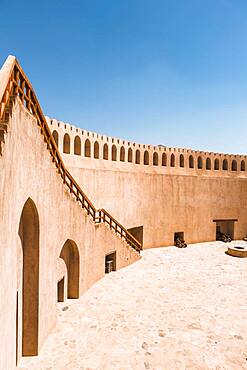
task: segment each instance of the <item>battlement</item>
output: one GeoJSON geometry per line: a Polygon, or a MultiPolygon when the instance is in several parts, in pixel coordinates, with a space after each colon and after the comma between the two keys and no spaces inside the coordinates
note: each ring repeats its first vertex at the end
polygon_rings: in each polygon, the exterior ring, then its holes
{"type": "Polygon", "coordinates": [[[3,231],[0,235],[2,250],[0,254],[0,277],[1,283],[0,296],[1,328],[5,338],[0,348],[0,369],[13,370],[23,356],[35,356],[39,354],[42,346],[56,324],[57,314],[57,302],[64,302],[67,298],[76,299],[107,273],[132,264],[140,258],[142,249],[173,245],[179,234],[188,244],[214,241],[219,233],[230,234],[232,239],[246,238],[247,226],[247,167],[247,156],[207,152],[181,148],[147,145],[95,133],[44,116],[34,90],[15,57],[9,56],[0,73],[0,226],[3,231]]]}
{"type": "Polygon", "coordinates": [[[80,167],[81,158],[109,161],[114,167],[114,162],[128,165],[136,168],[136,165],[143,166],[144,169],[151,169],[157,172],[174,172],[179,171],[180,175],[191,173],[213,175],[229,176],[236,175],[245,177],[247,174],[246,155],[207,152],[203,151],[184,148],[177,148],[158,145],[142,144],[104,135],[82,129],[67,123],[46,117],[46,119],[55,140],[61,153],[65,154],[65,157],[73,156],[73,165],[80,167]]]}

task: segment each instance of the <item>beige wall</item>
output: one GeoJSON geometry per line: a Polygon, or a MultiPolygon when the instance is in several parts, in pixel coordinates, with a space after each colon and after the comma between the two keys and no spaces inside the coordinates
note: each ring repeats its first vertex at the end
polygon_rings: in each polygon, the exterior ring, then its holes
{"type": "MultiPolygon", "coordinates": [[[[247,219],[245,203],[247,188],[246,156],[201,152],[188,149],[160,147],[129,142],[82,130],[68,124],[47,118],[50,128],[57,131],[59,140],[58,147],[63,153],[63,140],[65,133],[70,137],[70,154],[62,154],[64,161],[78,182],[97,208],[105,208],[127,228],[144,226],[144,248],[173,244],[174,232],[183,232],[187,243],[214,240],[216,224],[213,219],[238,219],[234,230],[236,239],[245,236],[247,232],[247,219]],[[82,147],[78,155],[74,155],[74,143],[76,136],[82,147]],[[97,141],[99,148],[99,159],[94,158],[94,146],[97,141]],[[91,147],[90,157],[86,156],[85,147],[86,141],[91,147]],[[112,145],[116,146],[116,161],[112,157],[112,145]],[[104,146],[108,146],[108,160],[104,159],[104,146]],[[140,163],[136,163],[136,154],[138,150],[140,155],[140,163]],[[190,155],[194,161],[193,169],[189,164],[190,155]],[[228,168],[223,170],[223,161],[227,161],[228,168]],[[219,169],[213,168],[216,160],[219,164],[219,169]],[[171,164],[174,155],[174,168],[171,164]],[[202,168],[198,164],[201,158],[202,168]]],[[[20,219],[25,203],[29,198],[37,211],[35,222],[35,238],[38,242],[32,244],[29,233],[27,244],[38,248],[39,265],[38,280],[38,346],[39,350],[56,323],[57,289],[57,281],[64,274],[67,282],[69,278],[64,264],[59,262],[60,251],[68,238],[78,250],[80,267],[79,276],[79,295],[105,275],[105,255],[116,251],[116,264],[118,269],[138,260],[139,254],[131,248],[104,224],[96,225],[89,217],[65,186],[54,164],[35,120],[17,97],[8,126],[8,131],[5,135],[5,142],[1,143],[0,160],[0,302],[1,324],[0,369],[15,370],[16,354],[16,328],[17,290],[19,295],[18,308],[18,358],[21,358],[22,328],[22,300],[24,275],[23,260],[27,261],[19,235],[20,219]]],[[[12,61],[0,71],[0,97],[3,95],[12,61]]],[[[30,258],[31,272],[35,270],[35,261],[30,258]]],[[[26,233],[22,224],[21,235],[26,233]]],[[[32,313],[35,306],[31,306],[32,313]]]]}
{"type": "MultiPolygon", "coordinates": [[[[186,241],[190,243],[215,239],[215,226],[214,219],[239,219],[235,224],[235,238],[241,238],[247,234],[247,213],[245,203],[247,193],[246,170],[240,165],[246,162],[246,157],[193,151],[185,149],[146,146],[79,130],[73,126],[48,119],[51,129],[56,129],[59,135],[59,149],[63,150],[62,139],[66,131],[70,134],[71,145],[76,135],[80,137],[82,148],[81,155],[63,154],[65,162],[85,192],[90,197],[97,208],[103,207],[128,228],[139,226],[144,226],[144,248],[172,244],[175,232],[183,231],[186,241]],[[85,158],[84,145],[86,138],[91,140],[91,157],[93,153],[92,146],[97,139],[99,144],[99,159],[85,158]],[[133,152],[140,149],[140,165],[127,161],[126,153],[131,148],[133,152]],[[206,169],[206,158],[219,160],[219,170],[206,169]],[[111,146],[116,144],[117,154],[116,162],[111,159],[111,146]],[[103,159],[103,145],[108,144],[108,160],[103,159]],[[125,147],[125,159],[120,161],[120,147],[125,147]],[[196,168],[198,157],[202,157],[203,169],[196,168]],[[149,155],[149,166],[143,163],[146,149],[149,155]],[[194,168],[189,168],[189,155],[194,157],[194,168]],[[158,156],[158,164],[154,165],[152,161],[154,151],[158,156]],[[228,170],[222,170],[223,159],[228,160],[228,170]],[[181,153],[184,157],[184,167],[180,167],[179,162],[181,153]],[[173,153],[175,157],[175,167],[171,167],[170,162],[173,153]],[[237,170],[232,171],[231,162],[236,160],[237,170]],[[165,152],[168,162],[162,165],[162,156],[165,152]]],[[[104,263],[105,255],[113,251],[117,251],[117,269],[126,266],[139,258],[138,254],[104,225],[95,225],[65,187],[58,173],[33,117],[17,99],[12,114],[0,157],[0,285],[1,334],[3,339],[0,348],[0,369],[15,369],[16,353],[16,295],[19,290],[19,308],[18,324],[20,333],[22,326],[22,309],[23,250],[18,233],[21,215],[25,203],[30,197],[37,210],[39,222],[39,278],[38,344],[40,348],[56,323],[57,289],[57,267],[61,250],[66,240],[70,239],[76,243],[79,253],[80,266],[79,285],[79,293],[81,294],[104,275],[104,263]]],[[[21,334],[19,340],[19,359],[21,356],[21,334]]]]}
{"type": "Polygon", "coordinates": [[[241,238],[247,234],[247,210],[245,203],[247,192],[247,177],[246,156],[211,153],[182,149],[162,147],[156,147],[129,142],[85,131],[65,123],[52,120],[46,117],[51,129],[58,131],[60,152],[63,152],[63,138],[65,133],[69,133],[71,144],[71,154],[63,154],[63,159],[73,175],[98,208],[106,208],[115,217],[128,228],[144,225],[144,248],[173,244],[174,232],[184,231],[186,242],[190,243],[215,240],[215,234],[216,226],[212,219],[239,219],[235,224],[235,238],[241,238]],[[81,143],[81,155],[74,155],[73,146],[75,136],[79,136],[81,143]],[[84,144],[87,139],[91,142],[91,158],[85,157],[84,144]],[[93,148],[95,140],[99,142],[100,154],[99,160],[94,158],[93,148]],[[111,153],[112,144],[117,146],[117,160],[112,162],[111,153]],[[109,156],[107,161],[103,159],[103,145],[108,144],[109,156]],[[125,162],[120,161],[120,147],[125,147],[125,162]],[[132,163],[129,163],[126,155],[130,147],[133,152],[132,163]],[[140,150],[140,164],[136,164],[134,154],[137,149],[140,150]],[[149,165],[144,165],[144,153],[147,149],[149,156],[149,165]],[[153,165],[153,152],[158,154],[158,165],[153,165]],[[189,156],[194,158],[194,168],[189,167],[189,156]],[[171,167],[171,154],[175,155],[175,167],[171,167]],[[184,156],[184,167],[180,167],[180,155],[184,156]],[[162,157],[164,153],[167,158],[166,166],[162,164],[162,157]],[[227,160],[228,170],[223,170],[223,160],[227,160]],[[198,168],[198,157],[202,158],[202,169],[198,168]],[[215,158],[219,163],[219,170],[214,169],[215,158]],[[206,168],[207,158],[211,161],[211,169],[206,168]],[[232,165],[236,160],[237,170],[232,165]]]}
{"type": "MultiPolygon", "coordinates": [[[[57,289],[57,264],[61,249],[67,239],[73,240],[78,247],[80,259],[80,295],[104,275],[104,261],[105,255],[113,250],[117,250],[117,268],[125,266],[139,258],[138,253],[128,246],[104,225],[95,225],[65,187],[53,163],[35,120],[17,99],[14,108],[8,131],[5,137],[5,143],[2,147],[3,151],[0,160],[0,242],[1,249],[0,258],[0,301],[1,323],[0,369],[15,369],[16,315],[16,298],[17,288],[21,295],[22,272],[22,248],[18,234],[20,219],[23,207],[28,198],[32,199],[37,209],[39,221],[39,332],[38,342],[40,348],[56,323],[57,289]]],[[[19,329],[21,329],[21,305],[19,301],[19,329]]],[[[21,337],[18,344],[21,348],[21,337]]]]}

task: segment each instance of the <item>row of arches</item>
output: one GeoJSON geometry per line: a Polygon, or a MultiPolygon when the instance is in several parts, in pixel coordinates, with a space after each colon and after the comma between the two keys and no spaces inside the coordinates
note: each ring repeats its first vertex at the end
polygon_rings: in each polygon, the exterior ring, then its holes
{"type": "MultiPolygon", "coordinates": [[[[21,255],[21,266],[18,266],[18,271],[21,270],[17,285],[16,314],[16,364],[21,356],[34,356],[38,354],[39,326],[39,295],[39,282],[40,274],[39,270],[40,264],[40,248],[39,244],[40,234],[40,224],[38,211],[34,202],[29,198],[24,205],[21,214],[18,233],[20,242],[20,247],[17,253],[21,255]]],[[[68,239],[64,244],[58,257],[63,260],[66,270],[67,281],[66,294],[67,298],[79,298],[79,276],[80,272],[79,255],[78,247],[74,241],[68,239]]]]}
{"type": "MultiPolygon", "coordinates": [[[[221,170],[219,169],[226,170],[231,169],[231,171],[237,171],[238,169],[238,165],[236,160],[234,158],[230,163],[230,167],[227,159],[224,159],[222,163],[222,167],[220,169],[220,162],[218,158],[214,159],[212,165],[212,160],[208,157],[207,156],[205,163],[205,169],[208,170],[214,169],[215,170],[221,170]]],[[[195,168],[195,166],[199,169],[203,169],[204,165],[202,157],[200,155],[197,159],[197,163],[195,164],[194,158],[191,154],[189,157],[189,168],[195,168]]],[[[180,167],[184,167],[184,156],[181,154],[179,158],[179,165],[180,167]]],[[[245,161],[241,159],[240,165],[240,169],[241,171],[245,171],[246,166],[245,165],[245,161]]],[[[174,167],[175,165],[175,157],[174,159],[174,167]]]]}
{"type": "MultiPolygon", "coordinates": [[[[205,165],[201,156],[197,157],[196,161],[192,155],[190,155],[188,161],[188,167],[193,168],[211,170],[211,169],[218,170],[226,170],[230,169],[233,171],[238,171],[238,163],[234,158],[229,164],[227,159],[224,159],[220,169],[220,162],[218,158],[214,159],[213,163],[209,157],[205,159],[205,165]]],[[[141,154],[139,149],[134,150],[130,148],[126,151],[123,145],[120,148],[120,156],[119,158],[121,162],[126,162],[140,164],[141,162],[141,154]]],[[[159,157],[156,151],[152,155],[146,150],[143,157],[143,164],[146,165],[152,164],[154,167],[159,165],[168,166],[167,153],[162,153],[161,162],[159,164],[159,157]]],[[[99,144],[96,140],[91,147],[90,139],[86,139],[84,146],[84,156],[89,158],[92,157],[96,159],[100,158],[99,144]]],[[[106,142],[103,146],[103,151],[102,156],[104,160],[108,160],[117,161],[117,148],[115,144],[112,145],[110,149],[106,142]]],[[[65,133],[63,140],[63,153],[70,154],[70,148],[71,146],[69,134],[65,133]]],[[[74,155],[81,155],[82,150],[80,137],[77,135],[74,139],[74,155]]],[[[175,154],[171,153],[169,167],[175,167],[177,166],[175,154]]],[[[179,167],[183,168],[186,165],[184,155],[180,153],[179,160],[179,167]]],[[[55,129],[52,134],[58,147],[59,142],[58,133],[55,129]]],[[[246,165],[243,159],[240,164],[240,170],[245,172],[246,165]]]]}

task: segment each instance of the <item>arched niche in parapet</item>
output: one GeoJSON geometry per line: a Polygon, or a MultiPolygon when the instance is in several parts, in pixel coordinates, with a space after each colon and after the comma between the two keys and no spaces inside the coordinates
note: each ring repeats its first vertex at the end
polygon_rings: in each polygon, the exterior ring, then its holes
{"type": "Polygon", "coordinates": [[[172,152],[170,159],[170,167],[175,167],[175,156],[172,152]]]}
{"type": "Polygon", "coordinates": [[[155,152],[153,154],[153,164],[154,166],[158,166],[158,154],[159,153],[155,152]]]}
{"type": "Polygon", "coordinates": [[[96,141],[94,144],[94,157],[95,159],[99,159],[99,143],[96,141]]]}
{"type": "Polygon", "coordinates": [[[130,147],[128,150],[128,162],[132,162],[133,158],[132,157],[133,153],[132,155],[132,150],[130,147]]]}
{"type": "Polygon", "coordinates": [[[63,140],[63,153],[68,154],[70,154],[70,137],[68,133],[65,133],[63,140]]]}
{"type": "Polygon", "coordinates": [[[77,135],[74,140],[74,154],[77,155],[81,155],[81,140],[79,136],[77,135]]]}
{"type": "Polygon", "coordinates": [[[54,139],[57,146],[58,148],[59,142],[59,138],[58,133],[55,129],[52,133],[52,135],[54,139]]]}
{"type": "Polygon", "coordinates": [[[211,160],[212,159],[208,158],[206,160],[206,170],[211,170],[211,160]]]}
{"type": "Polygon", "coordinates": [[[123,146],[121,146],[120,151],[120,161],[124,162],[125,160],[125,150],[123,146]]]}
{"type": "Polygon", "coordinates": [[[141,150],[137,149],[135,155],[135,162],[136,164],[140,164],[140,151],[141,150]]]}
{"type": "Polygon", "coordinates": [[[167,157],[166,153],[163,153],[162,156],[162,166],[167,166],[167,157]]]}
{"type": "Polygon", "coordinates": [[[149,165],[149,154],[147,150],[145,150],[144,155],[144,165],[149,165]]]}
{"type": "Polygon", "coordinates": [[[184,167],[184,158],[183,154],[180,154],[179,161],[179,163],[180,167],[184,167]]]}
{"type": "Polygon", "coordinates": [[[232,160],[231,169],[233,171],[237,171],[237,161],[236,160],[232,160]]]}
{"type": "Polygon", "coordinates": [[[108,160],[108,145],[105,143],[103,147],[103,158],[104,160],[108,160]]]}
{"type": "Polygon", "coordinates": [[[197,167],[198,169],[202,169],[203,167],[203,163],[202,158],[200,155],[197,160],[197,167]]]}
{"type": "Polygon", "coordinates": [[[87,157],[91,157],[91,144],[89,139],[86,139],[84,145],[84,156],[87,157]]]}
{"type": "Polygon", "coordinates": [[[219,170],[219,160],[217,157],[214,161],[214,170],[219,170]]]}
{"type": "Polygon", "coordinates": [[[245,163],[245,162],[243,159],[241,162],[241,171],[245,171],[245,166],[246,168],[245,163]]]}
{"type": "Polygon", "coordinates": [[[224,170],[228,170],[228,163],[227,159],[225,159],[223,160],[222,169],[224,170]]]}
{"type": "Polygon", "coordinates": [[[194,159],[192,155],[190,155],[189,158],[189,168],[194,168],[194,159]]]}
{"type": "MultiPolygon", "coordinates": [[[[38,355],[38,339],[39,317],[39,231],[39,217],[37,209],[33,200],[29,198],[25,203],[23,207],[19,224],[19,229],[18,233],[21,241],[23,255],[22,270],[22,316],[22,334],[18,332],[19,325],[18,324],[18,312],[19,290],[17,293],[17,312],[16,316],[17,320],[16,326],[17,330],[16,335],[16,339],[17,347],[19,342],[18,337],[22,335],[21,340],[22,344],[22,356],[33,356],[38,355]]],[[[16,352],[18,353],[18,347],[16,352]]]]}
{"type": "Polygon", "coordinates": [[[115,145],[112,145],[111,156],[112,161],[116,161],[117,159],[117,149],[115,145]]]}
{"type": "Polygon", "coordinates": [[[64,243],[59,257],[63,259],[65,263],[67,271],[67,297],[70,298],[79,298],[79,280],[80,270],[79,253],[78,248],[75,242],[69,239],[64,243]]]}

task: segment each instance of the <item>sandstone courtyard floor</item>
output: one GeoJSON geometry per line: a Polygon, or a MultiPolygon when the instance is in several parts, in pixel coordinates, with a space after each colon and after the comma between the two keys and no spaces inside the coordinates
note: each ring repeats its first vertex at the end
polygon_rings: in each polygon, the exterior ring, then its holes
{"type": "MultiPolygon", "coordinates": [[[[26,358],[21,361],[18,369],[39,370],[148,370],[205,369],[230,370],[247,369],[247,260],[228,256],[224,252],[227,248],[227,244],[218,242],[189,245],[187,249],[178,249],[174,247],[147,250],[142,253],[142,259],[129,267],[107,275],[90,289],[78,300],[70,300],[58,304],[58,324],[45,343],[38,358],[26,358]]],[[[245,242],[232,242],[239,245],[245,242]]]]}

